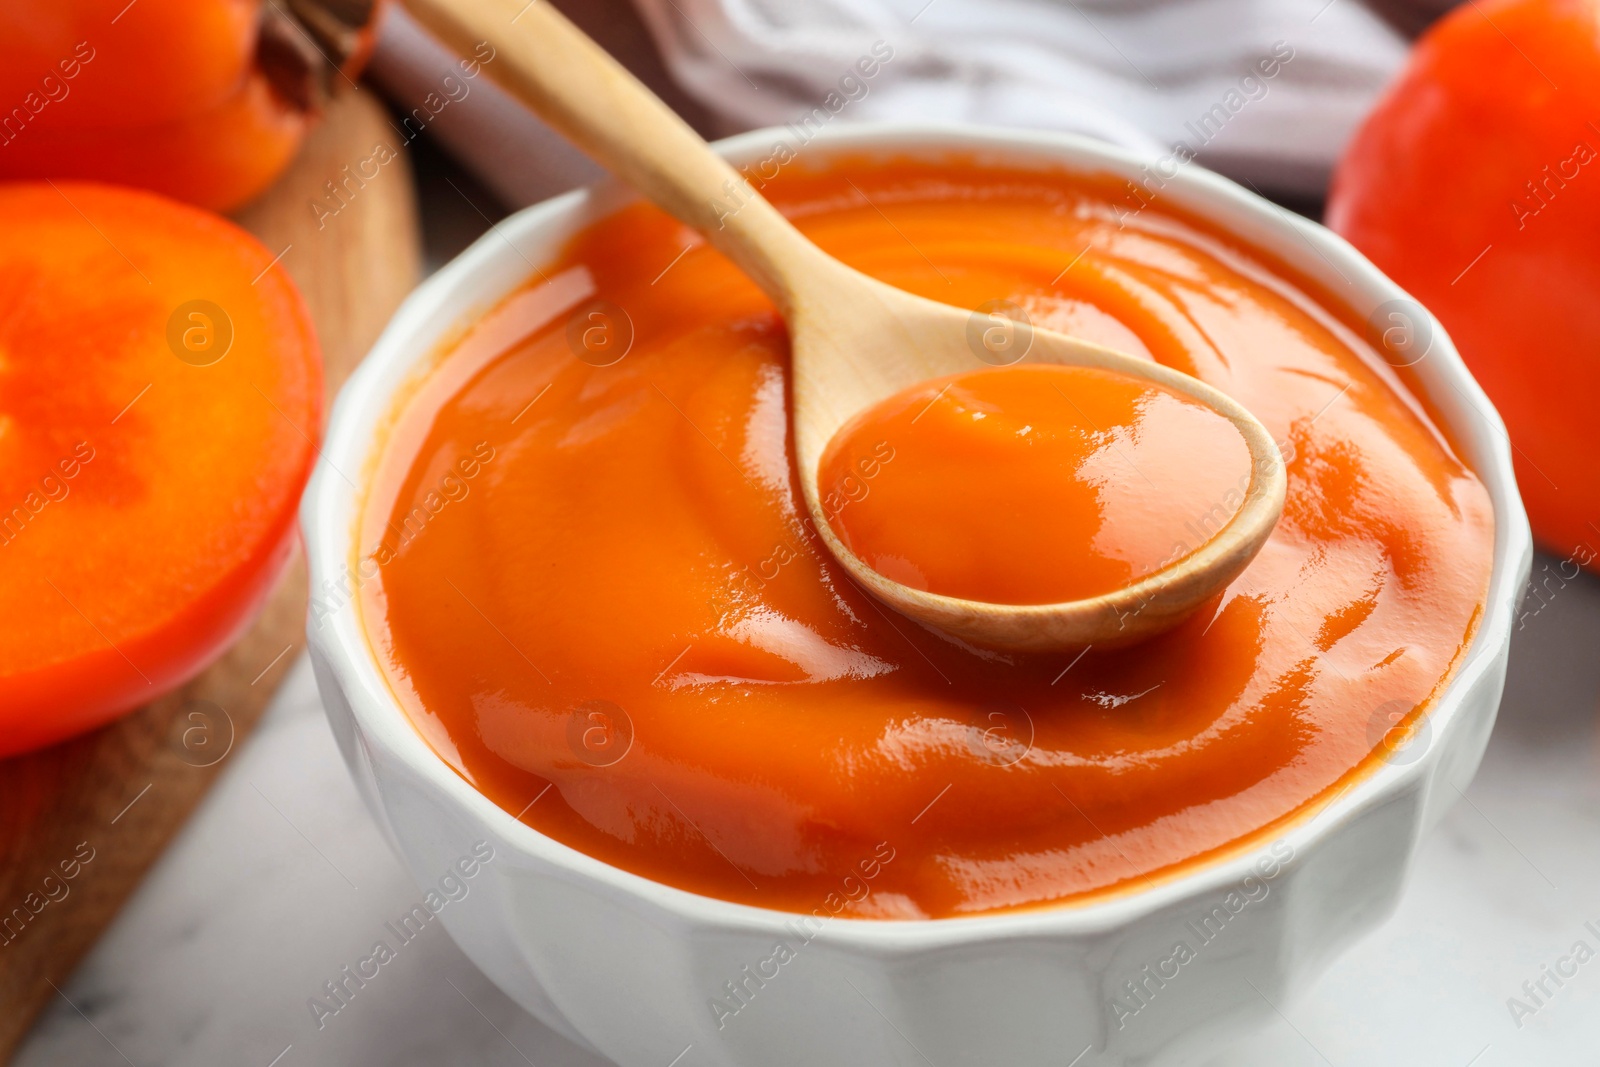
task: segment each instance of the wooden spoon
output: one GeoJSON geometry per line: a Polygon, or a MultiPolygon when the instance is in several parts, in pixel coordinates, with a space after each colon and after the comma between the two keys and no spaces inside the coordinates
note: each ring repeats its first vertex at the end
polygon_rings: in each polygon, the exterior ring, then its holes
{"type": "Polygon", "coordinates": [[[1198,400],[1232,421],[1247,443],[1254,469],[1245,502],[1214,538],[1180,561],[1115,592],[1085,600],[1039,605],[993,604],[940,595],[902,585],[875,571],[839,542],[819,502],[818,463],[829,440],[846,420],[881,400],[928,379],[987,366],[967,337],[974,312],[906,293],[849,268],[811,243],[666,105],[544,0],[405,0],[410,12],[460,55],[471,55],[486,41],[496,52],[482,69],[610,171],[703,236],[762,287],[786,319],[792,346],[792,421],[802,492],[819,536],[852,576],[876,597],[906,615],[973,644],[1004,650],[1041,651],[1131,642],[1170,628],[1233,580],[1257,553],[1282,513],[1286,480],[1282,459],[1268,432],[1249,412],[1219,390],[1173,369],[1051,331],[1034,328],[1028,354],[1033,360],[1105,368],[1150,381],[1198,400]]]}

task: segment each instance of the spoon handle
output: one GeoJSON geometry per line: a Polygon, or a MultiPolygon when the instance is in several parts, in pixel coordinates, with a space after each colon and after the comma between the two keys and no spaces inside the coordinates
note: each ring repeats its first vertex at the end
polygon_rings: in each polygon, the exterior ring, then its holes
{"type": "Polygon", "coordinates": [[[459,55],[469,55],[484,41],[496,50],[495,58],[483,67],[490,77],[613,174],[707,239],[745,271],[787,315],[794,306],[801,264],[814,273],[835,263],[812,244],[672,110],[590,38],[543,0],[404,0],[410,13],[459,55]]]}

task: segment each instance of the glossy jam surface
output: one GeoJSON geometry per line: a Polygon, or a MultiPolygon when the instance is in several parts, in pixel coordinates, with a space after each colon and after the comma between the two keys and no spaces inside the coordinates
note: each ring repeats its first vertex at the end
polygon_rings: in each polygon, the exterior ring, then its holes
{"type": "Polygon", "coordinates": [[[1262,553],[1224,594],[1174,631],[1134,648],[1032,660],[970,651],[883,610],[854,586],[820,549],[798,496],[786,421],[787,334],[770,304],[731,264],[656,210],[636,205],[596,224],[472,327],[403,404],[378,462],[354,560],[364,623],[397,697],[439,755],[502,808],[557,840],[614,865],[690,891],[774,909],[885,918],[941,917],[1077,900],[1144,887],[1230,849],[1269,838],[1382,758],[1385,730],[1427,707],[1461,658],[1477,622],[1490,571],[1493,515],[1485,489],[1362,335],[1268,259],[1156,204],[1130,215],[1121,188],[1071,176],[904,162],[802,174],[796,165],[764,190],[822,247],[886,282],[967,308],[1009,299],[1036,322],[1171,365],[1219,386],[1261,419],[1287,455],[1288,506],[1262,553]]]}
{"type": "Polygon", "coordinates": [[[1242,435],[1225,417],[1197,401],[1148,381],[1096,368],[1019,363],[948,376],[908,389],[852,419],[830,441],[818,469],[823,510],[842,543],[876,571],[904,585],[954,597],[1001,604],[1046,604],[1093,597],[1123,588],[1187,556],[1227,524],[1242,504],[1251,482],[1251,456],[1242,435]]]}

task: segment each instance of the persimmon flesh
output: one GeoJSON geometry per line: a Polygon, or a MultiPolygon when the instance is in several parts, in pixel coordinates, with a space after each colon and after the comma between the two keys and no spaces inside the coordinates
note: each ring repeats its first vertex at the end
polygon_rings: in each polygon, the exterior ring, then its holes
{"type": "Polygon", "coordinates": [[[0,756],[24,751],[91,729],[186,682],[219,655],[259,609],[292,552],[296,505],[316,453],[322,405],[319,349],[301,298],[271,250],[225,219],[148,193],[85,183],[0,183],[0,756]]]}

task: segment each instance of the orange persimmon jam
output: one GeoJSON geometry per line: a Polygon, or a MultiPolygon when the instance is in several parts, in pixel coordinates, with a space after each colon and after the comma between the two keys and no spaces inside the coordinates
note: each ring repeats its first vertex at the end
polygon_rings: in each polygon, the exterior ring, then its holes
{"type": "Polygon", "coordinates": [[[845,546],[873,569],[902,585],[969,600],[1008,604],[1046,604],[1089,598],[1116,591],[1184,559],[1206,541],[1184,528],[1202,521],[1220,529],[1237,512],[1251,483],[1251,455],[1242,435],[1227,418],[1196,400],[1151,382],[1099,368],[1022,364],[971,371],[930,381],[892,396],[849,421],[830,441],[819,464],[819,485],[826,517],[845,546]],[[879,452],[894,454],[892,465],[877,459],[879,452]]]}
{"type": "MultiPolygon", "coordinates": [[[[967,648],[909,622],[862,593],[823,549],[798,493],[788,420],[788,336],[771,303],[728,261],[659,210],[634,204],[592,224],[463,334],[399,402],[374,468],[354,547],[364,628],[399,703],[438,755],[509,814],[589,856],[683,890],[762,907],[867,918],[944,917],[1094,899],[1143,887],[1277,834],[1385,758],[1385,730],[1424,713],[1459,664],[1480,617],[1491,569],[1493,514],[1486,490],[1400,377],[1364,342],[1360,321],[1266,254],[1157,202],[1130,216],[1115,182],[1057,172],[998,169],[974,163],[843,161],[821,171],[792,166],[763,190],[821,247],[885,282],[965,308],[1009,300],[1040,324],[1177,368],[1225,390],[1264,422],[1287,459],[1287,508],[1267,544],[1237,581],[1175,630],[1136,646],[1030,659],[967,648]]],[[[1192,550],[1223,524],[1246,486],[1217,478],[1183,501],[1177,539],[1192,550]]],[[[912,447],[877,438],[855,467],[873,501],[912,447]]],[[[1178,547],[1163,540],[1095,549],[1136,568],[1178,547]]],[[[997,500],[1034,490],[1027,465],[994,471],[997,500]]]]}

